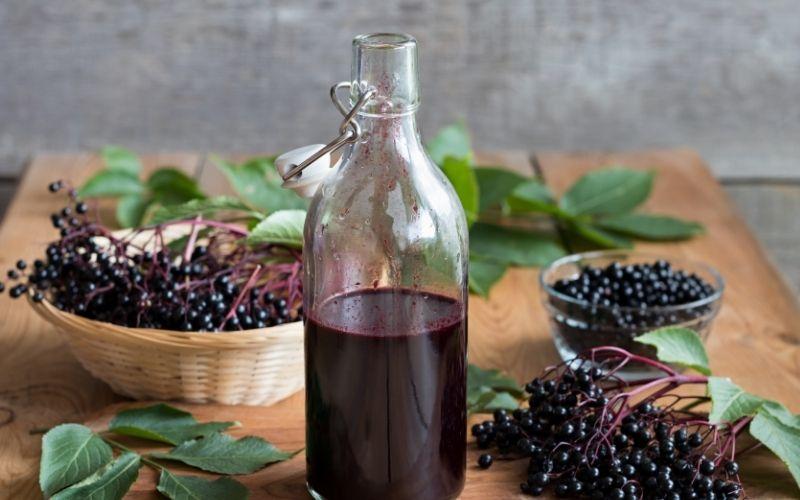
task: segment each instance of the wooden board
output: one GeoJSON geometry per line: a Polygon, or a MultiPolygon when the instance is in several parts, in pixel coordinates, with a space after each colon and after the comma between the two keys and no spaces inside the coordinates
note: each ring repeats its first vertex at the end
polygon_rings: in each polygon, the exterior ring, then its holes
{"type": "MultiPolygon", "coordinates": [[[[688,242],[638,246],[653,251],[714,262],[728,282],[725,301],[708,343],[714,371],[732,377],[745,388],[786,403],[794,413],[800,411],[800,338],[796,325],[800,324],[798,306],[700,158],[692,152],[675,150],[613,155],[582,155],[545,154],[539,156],[540,172],[558,193],[587,169],[612,163],[655,170],[660,174],[647,209],[696,219],[707,225],[709,234],[688,242]]],[[[28,499],[41,497],[36,482],[41,436],[30,431],[68,421],[87,421],[99,428],[118,408],[102,408],[123,398],[113,395],[106,385],[90,377],[74,360],[59,335],[24,306],[2,295],[0,311],[0,498],[28,499]]],[[[485,367],[502,367],[522,381],[558,359],[550,339],[539,296],[536,269],[519,269],[509,272],[487,300],[472,297],[470,305],[469,360],[485,367]]],[[[57,176],[80,183],[100,165],[95,157],[83,155],[37,157],[31,165],[0,230],[0,270],[5,271],[19,256],[34,257],[53,236],[46,215],[59,208],[61,199],[48,194],[45,185],[57,176]]],[[[258,434],[289,450],[303,446],[303,399],[300,393],[272,407],[191,407],[201,420],[234,419],[244,424],[235,434],[258,434]]],[[[303,456],[294,459],[240,479],[252,489],[254,498],[303,498],[303,456]]],[[[465,498],[517,498],[522,462],[500,463],[488,472],[479,472],[473,466],[476,453],[472,445],[465,498]]],[[[791,478],[777,461],[766,454],[754,455],[744,463],[746,485],[751,496],[762,498],[786,498],[797,494],[791,478]]],[[[525,174],[535,173],[525,153],[480,154],[480,164],[503,165],[525,174]]],[[[166,162],[197,173],[200,157],[196,154],[147,157],[147,169],[166,162]]],[[[131,498],[153,498],[154,474],[144,469],[131,498]]],[[[200,182],[214,193],[226,186],[206,164],[200,182]]]]}

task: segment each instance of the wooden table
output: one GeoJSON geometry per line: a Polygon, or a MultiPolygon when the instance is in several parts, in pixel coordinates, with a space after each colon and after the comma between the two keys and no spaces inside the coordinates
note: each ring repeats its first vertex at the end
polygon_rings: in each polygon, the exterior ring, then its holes
{"type": "MultiPolygon", "coordinates": [[[[532,158],[523,151],[479,154],[480,164],[505,166],[528,175],[540,175],[558,193],[588,169],[611,164],[655,169],[659,174],[646,208],[701,221],[709,233],[691,241],[666,244],[638,244],[638,248],[676,256],[688,257],[714,263],[728,282],[723,306],[707,344],[715,374],[730,376],[746,389],[783,402],[794,412],[800,412],[800,312],[795,301],[701,159],[690,150],[673,150],[618,154],[542,154],[532,158]]],[[[17,499],[40,498],[37,482],[40,436],[29,432],[67,421],[87,421],[100,427],[115,410],[105,406],[124,400],[80,367],[57,332],[33,314],[24,302],[15,302],[3,295],[0,302],[0,497],[17,499]]],[[[473,297],[470,304],[469,361],[485,367],[502,367],[522,382],[557,360],[539,300],[536,269],[512,269],[486,300],[473,297]]],[[[42,155],[33,160],[0,229],[0,271],[11,267],[17,258],[38,256],[54,236],[47,215],[59,207],[61,199],[48,194],[46,184],[59,177],[79,184],[101,166],[97,156],[85,155],[42,155]]],[[[190,407],[201,419],[240,420],[244,426],[234,434],[259,434],[287,449],[303,447],[302,394],[298,394],[272,407],[190,407]]],[[[243,478],[255,498],[303,498],[304,458],[300,456],[243,478]]],[[[745,484],[751,497],[786,498],[799,493],[782,465],[767,453],[758,452],[743,462],[745,484]]],[[[516,498],[522,462],[500,463],[487,472],[479,471],[473,466],[477,452],[471,444],[465,498],[516,498]]],[[[218,194],[225,184],[216,171],[193,153],[147,156],[146,167],[171,164],[197,175],[206,190],[218,194]]],[[[131,498],[153,498],[154,474],[145,467],[131,494],[131,498]]]]}

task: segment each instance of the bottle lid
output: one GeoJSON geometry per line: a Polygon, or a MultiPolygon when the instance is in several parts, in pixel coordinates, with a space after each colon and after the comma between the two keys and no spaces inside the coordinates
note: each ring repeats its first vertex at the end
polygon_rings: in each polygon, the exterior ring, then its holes
{"type": "MultiPolygon", "coordinates": [[[[283,182],[282,187],[293,190],[302,197],[311,198],[323,180],[338,168],[340,160],[333,164],[330,153],[326,153],[309,165],[298,174],[283,182]]],[[[283,178],[293,167],[300,164],[326,146],[321,144],[312,144],[285,152],[276,159],[275,164],[277,170],[283,178]]]]}

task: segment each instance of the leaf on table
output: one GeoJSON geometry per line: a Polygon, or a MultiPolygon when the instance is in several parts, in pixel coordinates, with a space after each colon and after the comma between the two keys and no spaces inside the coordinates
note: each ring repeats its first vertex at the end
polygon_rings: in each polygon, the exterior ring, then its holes
{"type": "Polygon", "coordinates": [[[492,206],[500,203],[508,197],[516,188],[529,181],[529,179],[506,169],[490,167],[479,167],[473,169],[478,186],[479,195],[479,211],[484,211],[492,206]]]}
{"type": "Polygon", "coordinates": [[[306,210],[301,210],[293,209],[291,210],[281,210],[271,214],[257,224],[251,231],[247,239],[248,243],[254,244],[269,243],[283,244],[295,248],[302,248],[303,242],[303,232],[306,215],[306,210]]]}
{"type": "Polygon", "coordinates": [[[698,223],[661,215],[631,213],[602,217],[595,222],[600,227],[637,238],[656,241],[665,240],[678,240],[691,238],[704,232],[704,227],[698,223]]]}
{"type": "Polygon", "coordinates": [[[634,341],[656,347],[658,359],[663,362],[675,364],[691,368],[705,375],[710,375],[709,363],[706,351],[698,334],[691,329],[679,327],[664,327],[636,337],[634,341]]]}
{"type": "Polygon", "coordinates": [[[118,202],[116,209],[116,219],[120,227],[125,228],[130,228],[139,226],[143,219],[147,209],[151,203],[153,199],[137,194],[123,196],[118,202]]]}
{"type": "Polygon", "coordinates": [[[732,382],[729,378],[715,377],[709,377],[708,382],[708,393],[711,398],[712,404],[712,408],[708,418],[711,423],[729,422],[733,422],[742,417],[752,415],[765,403],[764,399],[746,392],[741,388],[732,382]]]}
{"type": "Polygon", "coordinates": [[[759,410],[761,412],[776,418],[786,425],[800,430],[800,415],[791,413],[785,406],[778,402],[769,400],[766,400],[759,410]]]}
{"type": "Polygon", "coordinates": [[[269,213],[284,209],[303,209],[307,208],[307,202],[293,191],[279,187],[280,183],[276,179],[277,173],[271,160],[264,158],[256,158],[239,165],[218,159],[214,160],[215,164],[226,176],[233,188],[241,198],[254,207],[269,213]]]}
{"type": "Polygon", "coordinates": [[[170,473],[167,469],[162,469],[157,487],[158,491],[172,500],[216,500],[220,499],[231,500],[243,500],[248,498],[249,493],[246,487],[234,479],[227,477],[223,477],[213,480],[197,476],[177,475],[170,473]]]}
{"type": "Polygon", "coordinates": [[[448,156],[460,159],[466,159],[467,163],[472,163],[473,157],[469,133],[463,123],[456,123],[440,129],[436,136],[428,142],[426,149],[428,154],[435,163],[441,166],[448,156]]]}
{"type": "Polygon", "coordinates": [[[548,187],[538,180],[534,179],[530,179],[515,189],[507,199],[507,203],[512,212],[520,213],[537,212],[553,215],[563,215],[551,192],[548,187]]]}
{"type": "Polygon", "coordinates": [[[750,423],[749,432],[753,437],[761,442],[783,461],[787,465],[799,488],[800,486],[800,428],[788,425],[775,416],[766,411],[759,411],[750,423]]]}
{"type": "Polygon", "coordinates": [[[86,198],[99,197],[114,197],[130,195],[140,195],[146,190],[141,181],[135,176],[123,171],[111,170],[101,170],[95,174],[80,188],[78,193],[80,197],[86,198]]]}
{"type": "Polygon", "coordinates": [[[514,379],[502,374],[499,370],[493,369],[483,369],[473,364],[468,364],[468,372],[467,376],[468,386],[468,392],[472,389],[486,387],[493,390],[509,392],[515,396],[520,397],[524,394],[521,387],[514,379]]]}
{"type": "Polygon", "coordinates": [[[225,196],[218,196],[205,199],[195,199],[179,205],[160,207],[153,215],[151,222],[153,224],[159,224],[171,220],[191,219],[200,216],[208,218],[221,211],[237,211],[244,212],[247,216],[252,217],[263,218],[263,215],[254,211],[245,204],[236,198],[225,196]]]}
{"type": "Polygon", "coordinates": [[[134,177],[138,177],[142,169],[142,165],[136,154],[126,149],[115,146],[105,146],[100,152],[102,158],[106,169],[109,170],[122,172],[134,177]]]}
{"type": "Polygon", "coordinates": [[[470,254],[483,260],[521,266],[543,266],[565,255],[564,249],[556,242],[554,237],[548,234],[504,227],[485,223],[475,223],[470,231],[470,254]]]}
{"type": "Polygon", "coordinates": [[[51,429],[42,437],[42,454],[40,464],[39,479],[40,487],[45,496],[50,496],[62,489],[88,477],[113,458],[112,449],[98,436],[87,427],[76,424],[62,424],[51,429]]]}
{"type": "Polygon", "coordinates": [[[640,171],[617,167],[612,167],[593,171],[585,175],[569,188],[560,201],[560,208],[571,215],[581,215],[585,214],[602,215],[622,214],[631,211],[647,199],[651,191],[655,173],[648,171],[640,171]]]}
{"type": "Polygon", "coordinates": [[[452,185],[460,201],[465,213],[468,225],[471,225],[477,218],[479,207],[479,195],[478,186],[475,174],[467,158],[456,158],[451,156],[447,156],[441,165],[441,169],[452,185]]]}
{"type": "Polygon", "coordinates": [[[591,243],[602,248],[633,248],[633,241],[621,235],[610,232],[591,224],[573,220],[567,223],[567,227],[579,236],[591,243]]]}
{"type": "Polygon", "coordinates": [[[172,205],[184,203],[191,200],[198,199],[204,199],[206,196],[200,189],[196,181],[178,169],[170,167],[164,167],[153,172],[148,179],[146,184],[152,193],[155,200],[164,205],[172,205]]]}
{"type": "Polygon", "coordinates": [[[490,411],[497,409],[513,409],[519,406],[519,399],[523,394],[522,390],[515,380],[503,375],[497,369],[485,370],[469,363],[467,377],[467,405],[470,413],[478,413],[490,411]]]}
{"type": "Polygon", "coordinates": [[[236,440],[227,434],[215,433],[201,439],[186,441],[167,453],[159,452],[150,455],[155,458],[179,461],[206,471],[224,474],[248,474],[256,471],[271,463],[287,460],[298,452],[283,452],[270,443],[259,437],[249,436],[236,440]]]}
{"type": "Polygon", "coordinates": [[[140,456],[133,452],[124,452],[120,456],[80,482],[52,496],[50,500],[117,500],[122,499],[138,477],[140,462],[140,456]]]}
{"type": "Polygon", "coordinates": [[[198,423],[192,414],[165,404],[159,404],[150,406],[121,411],[112,420],[109,426],[109,430],[115,433],[176,445],[193,438],[203,437],[226,429],[238,423],[234,422],[218,422],[198,423]]]}
{"type": "Polygon", "coordinates": [[[513,410],[519,407],[519,400],[507,392],[497,392],[489,390],[483,390],[475,403],[471,403],[469,399],[467,404],[468,414],[479,413],[488,413],[498,409],[513,410]]]}
{"type": "Polygon", "coordinates": [[[468,275],[469,287],[472,292],[484,297],[488,297],[489,291],[493,285],[501,279],[507,269],[507,264],[483,260],[476,257],[470,257],[469,262],[469,273],[468,275]]]}

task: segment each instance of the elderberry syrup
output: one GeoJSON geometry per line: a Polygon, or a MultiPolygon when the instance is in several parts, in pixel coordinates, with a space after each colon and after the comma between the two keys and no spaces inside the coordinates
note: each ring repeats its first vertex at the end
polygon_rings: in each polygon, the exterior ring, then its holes
{"type": "Polygon", "coordinates": [[[357,111],[358,139],[344,150],[341,167],[323,180],[312,199],[305,225],[303,298],[305,311],[307,484],[312,497],[330,499],[454,499],[463,488],[466,463],[466,395],[467,227],[464,212],[451,185],[423,149],[415,118],[419,100],[416,40],[407,35],[375,34],[355,38],[350,103],[365,102],[357,111]]]}
{"type": "Polygon", "coordinates": [[[306,322],[306,380],[308,429],[306,446],[309,484],[325,498],[451,498],[461,490],[464,479],[466,429],[464,421],[466,388],[465,381],[466,326],[462,304],[450,298],[400,289],[379,289],[357,291],[327,299],[306,322]]]}

